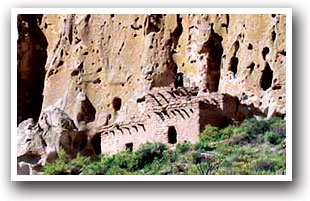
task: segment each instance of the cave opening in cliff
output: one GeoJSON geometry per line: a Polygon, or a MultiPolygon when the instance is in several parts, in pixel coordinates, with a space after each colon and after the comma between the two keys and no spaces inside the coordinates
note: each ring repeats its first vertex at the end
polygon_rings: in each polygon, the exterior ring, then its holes
{"type": "Polygon", "coordinates": [[[112,102],[113,108],[115,112],[120,110],[122,103],[122,101],[119,97],[115,97],[112,102]]]}
{"type": "Polygon", "coordinates": [[[262,72],[261,80],[260,81],[260,85],[261,87],[264,91],[270,88],[272,84],[273,76],[273,72],[270,67],[268,63],[269,62],[267,62],[265,67],[263,71],[262,72]]]}
{"type": "Polygon", "coordinates": [[[175,80],[175,88],[182,87],[184,86],[183,77],[183,73],[177,73],[175,80]]]}
{"type": "Polygon", "coordinates": [[[86,123],[93,122],[95,120],[96,116],[96,110],[95,108],[87,97],[86,98],[85,100],[81,102],[81,110],[78,114],[77,117],[77,121],[80,122],[84,121],[86,123]]]}
{"type": "Polygon", "coordinates": [[[102,151],[101,148],[101,133],[96,133],[98,134],[95,134],[91,141],[91,144],[95,153],[98,155],[100,155],[102,151]]]}
{"type": "Polygon", "coordinates": [[[207,90],[210,92],[214,92],[218,91],[219,84],[220,78],[220,74],[221,62],[223,53],[223,49],[222,42],[223,38],[221,36],[214,32],[213,28],[213,24],[211,24],[211,31],[210,35],[208,39],[203,45],[203,46],[199,52],[199,54],[203,53],[207,55],[207,67],[206,71],[207,77],[207,90]]]}
{"type": "Polygon", "coordinates": [[[17,54],[17,94],[17,112],[18,110],[17,118],[17,122],[19,123],[24,120],[29,118],[33,118],[37,122],[41,111],[43,99],[43,93],[45,74],[45,65],[47,58],[47,48],[48,44],[45,36],[39,26],[41,24],[43,15],[35,14],[22,14],[18,16],[18,20],[17,25],[18,29],[17,54]]]}
{"type": "Polygon", "coordinates": [[[173,144],[177,143],[177,134],[176,130],[174,126],[169,126],[168,131],[168,142],[169,144],[173,144]]]}
{"type": "Polygon", "coordinates": [[[235,76],[238,70],[238,67],[237,69],[239,60],[238,58],[234,56],[235,57],[232,57],[230,61],[228,71],[229,69],[232,73],[233,71],[234,76],[235,76]]]}

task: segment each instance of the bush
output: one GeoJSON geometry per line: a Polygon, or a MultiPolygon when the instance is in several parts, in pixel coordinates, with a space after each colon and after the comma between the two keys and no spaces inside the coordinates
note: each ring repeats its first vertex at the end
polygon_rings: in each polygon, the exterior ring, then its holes
{"type": "Polygon", "coordinates": [[[211,146],[210,146],[209,142],[200,140],[200,141],[197,142],[194,146],[195,150],[198,150],[203,152],[210,151],[214,150],[216,148],[211,146]]]}
{"type": "Polygon", "coordinates": [[[220,130],[222,139],[227,139],[234,135],[235,132],[236,134],[236,127],[234,126],[229,125],[229,126],[220,130]]]}
{"type": "Polygon", "coordinates": [[[270,143],[276,145],[278,145],[281,141],[281,139],[279,135],[280,134],[270,131],[266,132],[265,133],[265,140],[270,143]]]}
{"type": "Polygon", "coordinates": [[[189,150],[191,149],[192,145],[190,142],[186,141],[180,144],[177,144],[176,149],[178,153],[184,153],[189,150]]]}
{"type": "Polygon", "coordinates": [[[214,162],[207,162],[203,163],[195,164],[190,165],[188,169],[186,170],[185,174],[190,175],[215,175],[217,173],[218,167],[216,163],[214,162]]]}
{"type": "Polygon", "coordinates": [[[76,175],[80,174],[86,166],[90,165],[92,161],[91,161],[89,157],[81,156],[79,152],[77,156],[77,157],[71,161],[70,166],[71,174],[76,175]]]}
{"type": "Polygon", "coordinates": [[[136,154],[129,151],[122,151],[110,157],[105,160],[105,164],[109,167],[117,167],[121,169],[125,169],[129,171],[133,171],[137,169],[138,163],[138,159],[136,154]]]}
{"type": "Polygon", "coordinates": [[[278,118],[275,120],[276,121],[272,123],[271,127],[271,131],[276,132],[274,133],[278,133],[281,138],[285,138],[286,136],[286,121],[280,118],[278,118]]]}
{"type": "Polygon", "coordinates": [[[206,125],[203,131],[200,135],[200,137],[199,135],[201,141],[217,141],[221,139],[221,131],[220,133],[219,128],[209,125],[206,125]]]}
{"type": "Polygon", "coordinates": [[[252,136],[258,135],[263,133],[269,130],[270,126],[270,122],[266,120],[265,120],[248,119],[244,121],[237,130],[237,133],[246,133],[252,136]]]}
{"type": "Polygon", "coordinates": [[[165,151],[168,149],[166,145],[161,143],[151,143],[147,142],[147,143],[141,145],[137,151],[136,153],[138,157],[139,161],[139,167],[142,167],[152,162],[156,158],[161,158],[163,155],[164,151],[165,151]]]}
{"type": "Polygon", "coordinates": [[[79,174],[84,175],[101,175],[105,174],[106,170],[107,172],[107,167],[103,161],[95,161],[88,165],[83,168],[82,167],[82,172],[79,174]]]}
{"type": "Polygon", "coordinates": [[[43,167],[44,174],[69,174],[98,175],[102,174],[109,175],[123,175],[128,174],[132,175],[139,174],[159,174],[163,175],[168,174],[244,174],[285,174],[286,168],[285,141],[285,120],[278,118],[273,118],[266,120],[258,121],[254,119],[247,120],[239,126],[229,126],[223,129],[207,125],[204,130],[200,135],[200,140],[194,144],[187,142],[181,143],[176,145],[176,149],[168,149],[167,145],[160,143],[148,143],[142,144],[136,152],[125,151],[109,156],[101,155],[99,161],[93,161],[88,157],[82,156],[79,153],[76,158],[71,160],[63,149],[60,150],[56,161],[43,167]]]}
{"type": "Polygon", "coordinates": [[[60,149],[59,151],[57,160],[53,163],[49,163],[44,166],[43,168],[44,174],[49,175],[60,175],[69,174],[68,171],[68,165],[69,157],[66,153],[64,149],[60,149]]]}

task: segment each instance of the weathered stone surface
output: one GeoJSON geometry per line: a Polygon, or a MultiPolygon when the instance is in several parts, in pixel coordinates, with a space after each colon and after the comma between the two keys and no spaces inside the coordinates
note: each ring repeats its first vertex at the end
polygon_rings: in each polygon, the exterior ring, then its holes
{"type": "Polygon", "coordinates": [[[94,109],[96,118],[91,122],[86,122],[91,127],[110,123],[133,116],[138,110],[134,100],[145,95],[154,87],[174,86],[177,73],[182,77],[184,86],[189,87],[199,86],[200,91],[217,91],[238,97],[243,103],[252,104],[269,116],[273,114],[285,114],[285,15],[182,15],[43,15],[41,26],[49,45],[47,49],[49,54],[45,67],[47,72],[45,83],[43,109],[53,104],[60,98],[64,100],[63,110],[76,122],[77,118],[76,112],[77,96],[80,92],[85,93],[94,109]],[[113,107],[112,101],[116,96],[123,101],[121,107],[117,112],[113,107]]]}
{"type": "Polygon", "coordinates": [[[42,94],[44,86],[44,78],[45,72],[44,68],[47,57],[47,42],[45,37],[42,31],[39,27],[42,19],[42,15],[18,15],[18,24],[17,59],[17,67],[18,71],[17,78],[18,85],[17,96],[18,108],[17,121],[18,123],[29,118],[33,118],[36,122],[40,114],[43,98],[42,94]]]}
{"type": "Polygon", "coordinates": [[[57,154],[61,146],[71,157],[75,157],[78,152],[86,148],[88,140],[85,132],[77,130],[73,122],[68,115],[58,108],[53,105],[45,109],[41,115],[40,121],[38,123],[34,123],[32,119],[25,120],[19,124],[17,138],[18,174],[35,174],[35,172],[41,171],[41,167],[45,165],[48,162],[53,162],[57,158],[57,154]]]}

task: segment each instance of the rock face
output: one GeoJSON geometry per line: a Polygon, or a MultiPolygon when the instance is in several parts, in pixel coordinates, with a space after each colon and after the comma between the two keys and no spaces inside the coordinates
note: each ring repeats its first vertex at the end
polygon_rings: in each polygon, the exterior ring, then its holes
{"type": "Polygon", "coordinates": [[[17,23],[18,31],[17,51],[18,79],[18,120],[17,118],[18,123],[29,118],[33,118],[36,122],[40,115],[43,98],[42,94],[44,86],[45,69],[44,68],[47,57],[47,42],[45,37],[38,24],[40,24],[42,19],[42,15],[18,15],[18,25],[17,23]]]}
{"type": "Polygon", "coordinates": [[[193,87],[197,86],[203,91],[227,93],[237,97],[244,103],[248,104],[252,103],[270,116],[275,113],[285,114],[285,54],[286,50],[285,15],[43,15],[41,27],[48,43],[48,56],[45,67],[46,72],[44,90],[44,98],[42,109],[54,104],[58,99],[63,99],[62,109],[76,122],[79,102],[76,97],[81,92],[85,93],[92,108],[90,115],[96,118],[87,124],[94,125],[108,124],[135,114],[137,110],[135,101],[146,94],[154,87],[174,86],[177,74],[182,77],[183,83],[178,83],[188,87],[193,87]],[[116,97],[121,100],[121,108],[114,108],[113,101],[116,97]]]}
{"type": "MultiPolygon", "coordinates": [[[[89,139],[85,148],[97,143],[95,139],[100,128],[124,122],[142,112],[145,107],[144,98],[158,90],[181,87],[190,88],[197,88],[197,96],[219,98],[226,94],[234,98],[239,105],[246,105],[240,115],[246,117],[249,108],[255,108],[255,113],[265,117],[276,115],[286,116],[286,15],[214,15],[177,14],[127,15],[49,15],[19,15],[18,20],[18,122],[31,117],[36,121],[40,117],[38,126],[45,131],[57,127],[59,123],[52,116],[62,119],[66,119],[75,134],[65,134],[72,137],[63,140],[67,148],[74,155],[79,148],[70,144],[78,133],[84,133],[89,139]],[[44,122],[48,113],[51,119],[44,122]]],[[[61,142],[59,136],[65,135],[63,131],[57,131],[57,142],[61,142]]],[[[40,143],[35,145],[41,147],[40,143]]]]}

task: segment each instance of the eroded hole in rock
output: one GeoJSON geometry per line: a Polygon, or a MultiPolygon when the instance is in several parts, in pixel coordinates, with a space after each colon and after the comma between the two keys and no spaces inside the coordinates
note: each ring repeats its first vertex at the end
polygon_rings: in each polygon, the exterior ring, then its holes
{"type": "Polygon", "coordinates": [[[48,44],[46,39],[42,31],[39,27],[40,22],[41,23],[43,15],[35,14],[24,14],[18,15],[17,26],[18,26],[17,57],[18,62],[17,63],[18,67],[17,74],[17,114],[17,119],[18,123],[24,120],[32,117],[37,122],[41,111],[41,107],[43,100],[43,92],[45,73],[45,65],[47,58],[47,48],[48,44]]]}
{"type": "Polygon", "coordinates": [[[273,30],[271,34],[272,38],[272,41],[275,41],[276,37],[276,32],[274,31],[273,30]]]}
{"type": "Polygon", "coordinates": [[[152,32],[156,32],[160,31],[163,18],[163,15],[161,14],[153,14],[149,15],[146,19],[144,28],[145,26],[146,28],[145,35],[146,35],[152,32]]]}
{"type": "Polygon", "coordinates": [[[262,56],[264,60],[266,60],[266,56],[269,52],[270,51],[268,47],[264,47],[262,51],[262,56]]]}
{"type": "Polygon", "coordinates": [[[88,23],[90,19],[91,15],[89,14],[87,14],[85,18],[85,22],[88,23]]]}
{"type": "Polygon", "coordinates": [[[82,101],[81,102],[81,108],[77,116],[77,121],[80,122],[85,121],[83,122],[88,123],[94,121],[96,116],[96,110],[92,104],[86,96],[86,99],[82,101]]]}
{"type": "Polygon", "coordinates": [[[100,84],[101,82],[100,78],[98,78],[92,82],[95,84],[100,84]]]}
{"type": "Polygon", "coordinates": [[[207,86],[206,86],[209,92],[214,92],[218,91],[219,82],[220,80],[220,76],[221,60],[223,53],[222,40],[223,40],[221,36],[214,32],[213,28],[213,24],[211,24],[211,33],[209,39],[203,45],[203,46],[199,52],[199,54],[203,53],[207,55],[207,86]]]}
{"type": "Polygon", "coordinates": [[[143,98],[138,98],[136,102],[138,103],[145,102],[145,96],[141,97],[143,98]]]}
{"type": "Polygon", "coordinates": [[[286,51],[285,50],[281,50],[283,51],[279,52],[281,55],[286,56],[286,51]]]}
{"type": "Polygon", "coordinates": [[[249,42],[248,49],[251,50],[253,49],[253,45],[250,43],[249,42]]]}
{"type": "Polygon", "coordinates": [[[125,146],[126,150],[131,151],[133,151],[133,143],[126,143],[125,146]]]}
{"type": "Polygon", "coordinates": [[[98,68],[96,72],[98,73],[102,71],[102,67],[98,68]]]}
{"type": "Polygon", "coordinates": [[[177,132],[174,126],[170,126],[168,129],[168,143],[173,144],[177,143],[177,132]]]}
{"type": "Polygon", "coordinates": [[[230,61],[228,71],[229,69],[232,73],[233,71],[234,76],[235,76],[238,70],[238,67],[237,69],[239,60],[237,57],[232,57],[230,61]]]}
{"type": "Polygon", "coordinates": [[[249,72],[251,75],[254,69],[255,65],[255,64],[253,61],[247,68],[248,70],[249,68],[249,72]]]}
{"type": "Polygon", "coordinates": [[[268,63],[266,63],[266,65],[263,71],[262,72],[261,80],[260,81],[260,85],[261,87],[264,91],[270,88],[272,83],[273,77],[273,72],[270,67],[268,63]]]}
{"type": "Polygon", "coordinates": [[[175,88],[182,87],[184,86],[183,77],[183,73],[177,73],[175,80],[175,84],[174,82],[175,86],[175,88]]]}
{"type": "Polygon", "coordinates": [[[91,140],[91,144],[95,153],[98,155],[100,155],[102,151],[101,148],[101,133],[96,133],[98,134],[95,134],[91,140]]]}
{"type": "Polygon", "coordinates": [[[280,90],[282,87],[280,85],[276,85],[272,87],[272,90],[280,90]]]}
{"type": "Polygon", "coordinates": [[[238,40],[236,41],[235,41],[234,45],[235,51],[234,52],[234,56],[236,54],[240,47],[240,44],[238,40]]]}
{"type": "Polygon", "coordinates": [[[115,112],[120,110],[122,104],[122,100],[118,97],[115,97],[112,102],[112,105],[115,112]]]}

